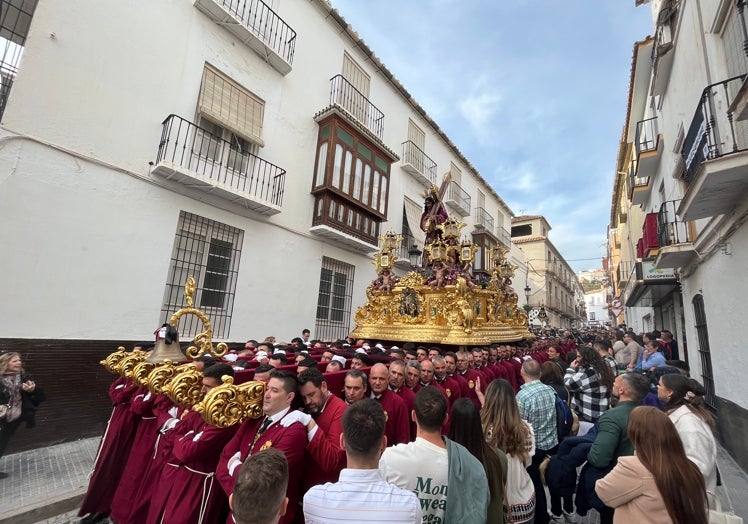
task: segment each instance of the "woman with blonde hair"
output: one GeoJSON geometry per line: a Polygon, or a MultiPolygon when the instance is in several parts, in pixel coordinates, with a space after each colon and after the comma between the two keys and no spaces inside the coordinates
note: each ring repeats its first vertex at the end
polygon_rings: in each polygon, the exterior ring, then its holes
{"type": "MultiPolygon", "coordinates": [[[[35,423],[34,415],[38,404],[44,399],[43,392],[37,387],[30,376],[25,375],[22,365],[21,355],[16,352],[8,352],[0,355],[0,458],[4,454],[7,444],[22,422],[26,421],[27,427],[34,427],[35,423]]],[[[0,479],[8,477],[6,473],[0,472],[0,479]]]]}
{"type": "Polygon", "coordinates": [[[665,410],[680,436],[687,456],[699,469],[703,475],[707,491],[712,497],[715,493],[717,482],[717,447],[713,432],[714,422],[711,415],[704,406],[704,397],[705,391],[702,385],[695,380],[680,374],[666,374],[661,377],[658,384],[658,397],[665,403],[665,410]]]}
{"type": "Polygon", "coordinates": [[[481,411],[481,420],[486,441],[491,446],[503,451],[507,456],[507,475],[506,496],[510,523],[532,522],[535,514],[535,493],[532,481],[526,469],[531,463],[535,448],[534,436],[531,426],[521,418],[514,391],[510,383],[504,379],[496,379],[489,384],[484,395],[485,401],[481,411]]]}
{"type": "Polygon", "coordinates": [[[634,456],[622,456],[612,471],[596,482],[595,488],[598,496],[609,507],[615,508],[613,524],[630,522],[660,524],[671,523],[708,524],[707,497],[703,476],[695,464],[688,459],[676,428],[665,413],[654,407],[640,405],[631,412],[628,423],[628,435],[635,451],[634,456]]]}

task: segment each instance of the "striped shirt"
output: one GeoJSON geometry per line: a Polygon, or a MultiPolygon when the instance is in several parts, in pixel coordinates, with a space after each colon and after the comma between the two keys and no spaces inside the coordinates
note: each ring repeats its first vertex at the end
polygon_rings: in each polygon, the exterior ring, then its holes
{"type": "Polygon", "coordinates": [[[385,481],[378,469],[342,469],[338,482],[314,486],[304,496],[303,509],[306,524],[323,524],[327,523],[338,524],[348,523],[352,524],[384,522],[391,524],[417,524],[421,522],[422,513],[419,500],[413,492],[398,487],[385,481]]]}

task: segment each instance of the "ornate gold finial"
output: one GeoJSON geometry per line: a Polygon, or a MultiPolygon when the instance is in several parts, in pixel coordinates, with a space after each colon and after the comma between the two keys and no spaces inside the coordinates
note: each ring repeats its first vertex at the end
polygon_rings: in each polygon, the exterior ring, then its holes
{"type": "Polygon", "coordinates": [[[188,363],[177,367],[174,376],[162,386],[162,393],[168,396],[175,404],[183,406],[193,406],[201,399],[202,393],[202,381],[203,375],[194,364],[188,363]]]}
{"type": "Polygon", "coordinates": [[[196,290],[196,283],[194,277],[189,276],[186,282],[185,287],[184,294],[186,298],[186,303],[188,307],[192,307],[194,303],[194,297],[196,290]]]}
{"type": "Polygon", "coordinates": [[[222,385],[214,388],[201,401],[194,405],[193,409],[201,414],[206,423],[217,427],[226,428],[247,419],[255,419],[263,416],[262,405],[266,386],[264,382],[254,381],[235,386],[232,377],[225,374],[222,378],[222,385]]]}
{"type": "Polygon", "coordinates": [[[223,342],[218,343],[214,349],[212,338],[212,325],[207,315],[200,310],[193,307],[193,299],[196,289],[196,284],[193,276],[189,276],[185,285],[186,307],[180,309],[173,314],[169,320],[169,324],[177,329],[179,320],[183,315],[188,314],[197,316],[201,321],[205,331],[196,335],[193,340],[195,345],[189,347],[184,351],[187,357],[193,359],[197,358],[205,353],[209,353],[215,357],[221,357],[227,353],[228,349],[228,345],[223,342]]]}

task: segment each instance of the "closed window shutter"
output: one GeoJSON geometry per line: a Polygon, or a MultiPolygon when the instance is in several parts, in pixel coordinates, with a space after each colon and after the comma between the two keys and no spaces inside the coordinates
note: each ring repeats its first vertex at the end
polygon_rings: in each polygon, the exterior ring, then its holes
{"type": "Polygon", "coordinates": [[[198,104],[198,111],[204,116],[240,136],[260,146],[265,146],[262,137],[262,129],[264,114],[264,102],[260,99],[211,66],[206,64],[204,70],[198,104]]]}

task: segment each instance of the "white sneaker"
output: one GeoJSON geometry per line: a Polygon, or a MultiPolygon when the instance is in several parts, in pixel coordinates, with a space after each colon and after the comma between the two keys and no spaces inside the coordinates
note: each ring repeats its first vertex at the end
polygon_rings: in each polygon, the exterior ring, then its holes
{"type": "Polygon", "coordinates": [[[564,510],[563,515],[566,523],[572,524],[573,523],[577,523],[578,521],[578,515],[574,512],[568,513],[564,510]]]}
{"type": "Polygon", "coordinates": [[[554,515],[553,513],[549,513],[550,522],[553,523],[564,523],[565,519],[563,515],[554,515]]]}

